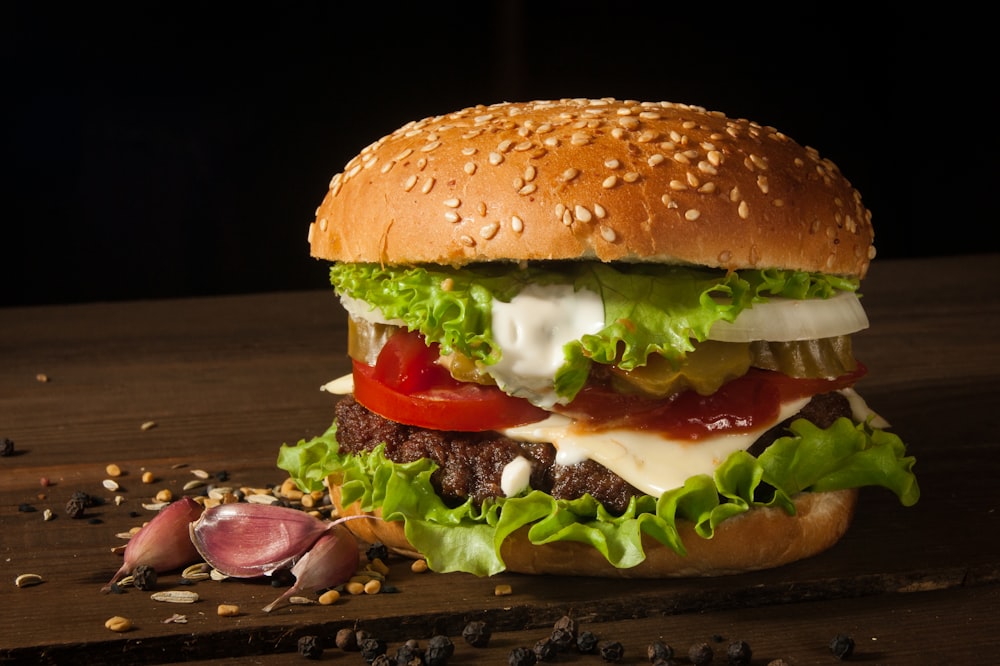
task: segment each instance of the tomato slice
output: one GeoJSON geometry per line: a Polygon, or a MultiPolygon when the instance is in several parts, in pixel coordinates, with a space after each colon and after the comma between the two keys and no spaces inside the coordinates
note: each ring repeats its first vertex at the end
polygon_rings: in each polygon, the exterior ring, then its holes
{"type": "Polygon", "coordinates": [[[509,396],[497,387],[455,380],[446,369],[435,362],[439,355],[437,344],[427,345],[421,335],[402,331],[392,336],[380,352],[375,367],[353,361],[354,391],[355,399],[371,411],[396,422],[429,429],[459,431],[482,431],[502,429],[539,421],[547,417],[548,413],[524,399],[509,396]]]}
{"type": "MultiPolygon", "coordinates": [[[[416,333],[400,331],[389,339],[379,354],[375,367],[353,361],[354,397],[369,410],[396,422],[429,429],[472,432],[504,429],[543,420],[550,414],[524,399],[509,396],[497,387],[455,380],[438,362],[439,348],[416,333]]],[[[859,363],[855,371],[834,379],[797,379],[772,371],[752,369],[746,374],[725,384],[714,394],[704,397],[690,390],[665,400],[622,394],[600,384],[588,384],[571,403],[555,410],[579,420],[584,428],[596,431],[624,427],[661,432],[672,436],[696,440],[713,433],[746,431],[775,418],[783,402],[849,387],[866,374],[866,368],[859,363]]]]}

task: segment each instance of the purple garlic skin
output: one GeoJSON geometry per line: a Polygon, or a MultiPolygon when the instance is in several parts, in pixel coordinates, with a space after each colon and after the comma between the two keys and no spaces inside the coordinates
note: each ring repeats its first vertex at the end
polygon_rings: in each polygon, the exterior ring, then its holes
{"type": "Polygon", "coordinates": [[[190,525],[189,539],[203,559],[219,572],[233,578],[250,578],[271,574],[276,570],[292,566],[333,525],[299,510],[272,505],[244,503],[219,504],[206,510],[196,522],[190,525]]]}
{"type": "Polygon", "coordinates": [[[140,529],[129,541],[124,552],[124,562],[121,567],[102,591],[109,591],[113,585],[140,565],[150,566],[158,573],[175,570],[198,561],[199,555],[189,536],[189,525],[200,517],[204,508],[192,499],[185,497],[161,509],[151,521],[140,529]]]}
{"type": "Polygon", "coordinates": [[[295,563],[291,570],[296,579],[292,587],[264,608],[264,612],[269,612],[290,597],[299,594],[306,594],[337,586],[349,580],[359,567],[360,559],[359,545],[353,534],[346,528],[336,521],[331,524],[331,529],[322,535],[305,555],[295,563]]]}

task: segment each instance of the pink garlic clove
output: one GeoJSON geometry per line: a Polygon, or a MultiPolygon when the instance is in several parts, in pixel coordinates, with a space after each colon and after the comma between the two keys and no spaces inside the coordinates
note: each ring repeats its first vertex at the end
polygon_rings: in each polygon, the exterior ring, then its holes
{"type": "Polygon", "coordinates": [[[332,528],[318,539],[312,548],[292,567],[291,572],[297,579],[292,587],[264,608],[264,612],[270,612],[288,598],[297,594],[314,592],[339,585],[347,581],[356,571],[359,565],[360,557],[358,542],[350,531],[335,521],[332,528]]]}
{"type": "Polygon", "coordinates": [[[190,540],[207,563],[223,574],[237,578],[248,578],[271,574],[278,569],[289,567],[304,554],[331,525],[300,510],[272,505],[244,503],[220,504],[206,510],[198,521],[190,526],[190,540]]]}
{"type": "Polygon", "coordinates": [[[124,552],[124,562],[109,583],[101,590],[106,592],[123,577],[133,572],[135,568],[141,565],[151,566],[157,573],[167,572],[198,561],[199,555],[189,536],[189,525],[202,514],[203,507],[190,498],[185,497],[170,504],[162,509],[129,540],[124,552]]]}

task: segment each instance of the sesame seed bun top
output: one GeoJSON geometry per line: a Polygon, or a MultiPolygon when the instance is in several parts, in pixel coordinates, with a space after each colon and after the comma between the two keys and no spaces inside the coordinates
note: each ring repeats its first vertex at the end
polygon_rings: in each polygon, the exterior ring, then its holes
{"type": "Polygon", "coordinates": [[[365,148],[333,178],[308,232],[312,256],[334,261],[397,264],[431,263],[457,265],[486,261],[585,259],[691,264],[725,268],[787,268],[863,277],[875,253],[871,217],[857,192],[830,161],[773,128],[696,107],[666,102],[573,99],[479,106],[410,123],[365,148]]]}

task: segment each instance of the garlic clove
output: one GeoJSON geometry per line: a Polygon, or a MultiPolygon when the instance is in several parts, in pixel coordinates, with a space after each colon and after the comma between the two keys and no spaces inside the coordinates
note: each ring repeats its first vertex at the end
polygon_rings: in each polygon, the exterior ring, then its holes
{"type": "Polygon", "coordinates": [[[101,591],[108,591],[115,583],[141,565],[152,567],[158,573],[178,569],[197,561],[199,555],[189,536],[189,525],[194,521],[198,520],[203,510],[202,506],[189,497],[185,497],[162,508],[150,521],[131,537],[124,551],[124,562],[109,583],[101,591]]]}
{"type": "Polygon", "coordinates": [[[263,608],[264,612],[269,612],[291,597],[337,586],[347,581],[357,570],[360,560],[359,543],[350,531],[335,521],[331,529],[322,535],[308,552],[297,561],[290,571],[296,578],[294,585],[272,602],[263,608]]]}
{"type": "Polygon", "coordinates": [[[190,540],[207,563],[226,576],[237,578],[248,578],[271,574],[276,570],[293,565],[332,524],[298,510],[274,505],[243,503],[219,504],[205,510],[200,519],[190,526],[190,540]]]}

